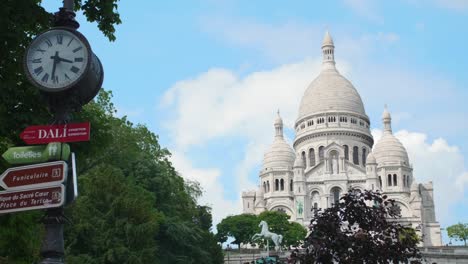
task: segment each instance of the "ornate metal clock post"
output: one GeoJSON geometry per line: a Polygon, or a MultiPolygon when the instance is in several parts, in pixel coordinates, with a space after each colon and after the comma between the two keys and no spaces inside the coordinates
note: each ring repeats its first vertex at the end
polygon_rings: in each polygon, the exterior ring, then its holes
{"type": "MultiPolygon", "coordinates": [[[[47,102],[50,111],[54,116],[52,125],[67,124],[70,120],[70,113],[78,110],[96,96],[103,82],[103,68],[97,56],[92,52],[90,44],[84,36],[76,30],[80,25],[75,19],[75,14],[73,10],[73,0],[63,0],[64,5],[55,14],[53,28],[36,36],[26,51],[24,62],[24,67],[26,75],[32,84],[39,88],[41,93],[47,102]]],[[[64,248],[63,227],[67,219],[64,215],[64,208],[62,207],[47,210],[43,220],[45,227],[45,234],[41,248],[42,264],[62,264],[64,257],[64,248]]]]}

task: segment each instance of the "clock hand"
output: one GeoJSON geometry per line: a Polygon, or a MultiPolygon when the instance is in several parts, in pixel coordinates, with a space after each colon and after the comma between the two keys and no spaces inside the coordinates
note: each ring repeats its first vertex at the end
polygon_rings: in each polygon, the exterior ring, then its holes
{"type": "Polygon", "coordinates": [[[58,60],[61,61],[69,63],[73,63],[73,61],[59,57],[58,60]]]}
{"type": "Polygon", "coordinates": [[[56,51],[55,56],[51,56],[52,59],[54,60],[53,63],[52,71],[51,76],[52,80],[56,79],[55,78],[55,72],[57,63],[59,63],[60,62],[58,54],[58,51],[56,51]]]}

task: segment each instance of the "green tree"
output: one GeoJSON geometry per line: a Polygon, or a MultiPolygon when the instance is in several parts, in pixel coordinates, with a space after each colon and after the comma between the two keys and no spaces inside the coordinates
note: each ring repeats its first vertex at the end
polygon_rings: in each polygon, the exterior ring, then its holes
{"type": "Polygon", "coordinates": [[[410,263],[420,263],[421,255],[417,247],[419,240],[412,228],[402,226],[395,221],[389,221],[388,218],[400,218],[400,210],[395,201],[390,199],[378,192],[368,191],[350,190],[334,206],[323,211],[317,211],[310,224],[310,233],[305,240],[306,252],[303,256],[296,251],[293,255],[300,263],[331,263],[335,261],[339,263],[410,263]]]}
{"type": "Polygon", "coordinates": [[[81,196],[71,210],[66,213],[74,223],[67,226],[67,263],[78,263],[153,263],[157,255],[157,242],[151,234],[157,234],[164,217],[154,208],[155,198],[153,194],[134,183],[130,178],[126,178],[120,169],[107,165],[100,165],[80,176],[79,186],[82,191],[81,196]]]}
{"type": "Polygon", "coordinates": [[[228,237],[231,237],[235,239],[232,243],[238,245],[240,251],[242,244],[250,243],[252,237],[256,232],[257,227],[259,222],[256,215],[251,214],[241,214],[239,215],[229,216],[223,219],[217,226],[217,237],[219,242],[223,243],[227,241],[228,237]]]}
{"type": "MultiPolygon", "coordinates": [[[[293,246],[297,246],[306,238],[307,231],[301,224],[294,222],[289,221],[290,217],[286,213],[278,211],[264,211],[258,215],[259,222],[262,220],[267,222],[269,227],[270,231],[281,235],[283,236],[282,245],[286,247],[293,246]]],[[[269,245],[273,246],[274,244],[270,241],[269,245]]],[[[263,245],[263,242],[258,243],[263,245]]]]}
{"type": "Polygon", "coordinates": [[[288,225],[287,229],[283,236],[283,245],[287,247],[289,247],[287,246],[297,247],[302,244],[306,237],[307,233],[306,227],[305,229],[303,225],[302,225],[296,222],[290,222],[288,225]]]}
{"type": "Polygon", "coordinates": [[[467,245],[468,233],[468,223],[460,223],[447,227],[447,232],[449,237],[455,239],[455,240],[464,241],[464,242],[465,247],[467,245]]]}

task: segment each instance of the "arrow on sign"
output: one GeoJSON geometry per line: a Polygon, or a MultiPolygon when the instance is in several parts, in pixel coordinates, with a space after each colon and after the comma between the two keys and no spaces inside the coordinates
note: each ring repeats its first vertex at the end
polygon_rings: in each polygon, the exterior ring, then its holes
{"type": "Polygon", "coordinates": [[[84,123],[73,123],[62,125],[55,125],[33,126],[28,127],[20,134],[20,138],[27,144],[44,144],[54,142],[68,142],[89,141],[90,137],[90,125],[89,121],[84,123]]]}
{"type": "Polygon", "coordinates": [[[5,160],[10,164],[24,164],[39,163],[48,161],[53,160],[68,160],[70,153],[70,148],[68,144],[54,142],[47,145],[40,146],[36,146],[16,147],[10,148],[2,155],[5,160]]]}
{"type": "Polygon", "coordinates": [[[53,208],[62,206],[65,200],[65,189],[63,184],[58,186],[45,188],[40,188],[18,191],[10,191],[0,192],[0,214],[22,211],[34,210],[39,209],[53,208]]]}
{"type": "Polygon", "coordinates": [[[0,177],[0,185],[5,189],[22,189],[34,187],[46,187],[55,186],[65,181],[67,173],[67,164],[63,161],[55,161],[57,162],[52,162],[12,168],[7,169],[0,177]]]}

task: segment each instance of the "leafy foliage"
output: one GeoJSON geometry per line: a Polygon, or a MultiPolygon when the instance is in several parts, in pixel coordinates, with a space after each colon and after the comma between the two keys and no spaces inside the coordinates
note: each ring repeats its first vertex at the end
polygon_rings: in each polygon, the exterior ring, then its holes
{"type": "Polygon", "coordinates": [[[449,237],[460,241],[464,241],[464,245],[466,246],[467,245],[468,235],[468,223],[460,223],[447,227],[447,232],[449,237]]]}
{"type": "Polygon", "coordinates": [[[238,245],[239,249],[241,244],[249,243],[257,228],[259,221],[255,215],[251,214],[241,214],[239,215],[229,216],[223,219],[217,226],[217,235],[218,241],[222,243],[226,242],[228,237],[232,237],[235,239],[232,243],[238,245]]]}
{"type": "Polygon", "coordinates": [[[421,255],[417,247],[419,240],[413,228],[401,226],[394,219],[400,217],[400,211],[395,202],[378,192],[368,191],[350,190],[334,206],[323,211],[316,211],[310,225],[310,233],[305,241],[306,253],[301,255],[297,250],[294,257],[302,263],[331,263],[335,261],[342,263],[420,263],[421,255]]]}

